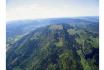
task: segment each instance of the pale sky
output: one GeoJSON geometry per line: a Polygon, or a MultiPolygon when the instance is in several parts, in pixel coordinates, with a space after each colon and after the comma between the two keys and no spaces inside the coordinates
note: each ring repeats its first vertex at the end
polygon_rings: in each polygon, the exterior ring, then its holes
{"type": "Polygon", "coordinates": [[[31,19],[46,18],[53,18],[66,17],[70,17],[85,16],[98,16],[99,14],[99,0],[7,0],[7,9],[6,7],[7,11],[7,21],[18,20],[27,19],[31,19]]]}

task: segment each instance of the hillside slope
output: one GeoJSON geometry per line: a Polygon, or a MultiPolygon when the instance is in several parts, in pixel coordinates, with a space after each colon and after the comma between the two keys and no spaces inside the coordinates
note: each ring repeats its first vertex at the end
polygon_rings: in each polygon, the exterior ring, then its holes
{"type": "Polygon", "coordinates": [[[30,20],[19,20],[7,22],[6,27],[6,31],[7,45],[7,49],[9,49],[11,45],[15,43],[15,42],[19,40],[25,35],[29,33],[37,28],[52,24],[61,24],[59,23],[63,24],[67,23],[68,24],[76,28],[76,27],[79,28],[85,29],[91,32],[93,32],[98,33],[99,31],[99,18],[97,17],[80,17],[76,18],[52,18],[44,19],[30,20]]]}
{"type": "MultiPolygon", "coordinates": [[[[95,28],[96,30],[94,32],[94,28],[93,28],[89,29],[85,27],[85,28],[78,26],[67,24],[59,23],[61,24],[56,23],[58,24],[53,24],[43,27],[37,28],[36,30],[32,30],[31,32],[26,35],[25,35],[19,40],[13,44],[11,46],[9,50],[8,48],[7,55],[7,60],[6,58],[7,64],[7,70],[99,70],[99,35],[98,33],[100,32],[96,31],[97,30],[98,30],[98,27],[95,28]]],[[[96,24],[92,24],[92,26],[94,25],[96,24]]]]}

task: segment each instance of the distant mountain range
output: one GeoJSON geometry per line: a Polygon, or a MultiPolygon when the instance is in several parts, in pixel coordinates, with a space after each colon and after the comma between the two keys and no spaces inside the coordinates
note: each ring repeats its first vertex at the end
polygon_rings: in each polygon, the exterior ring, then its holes
{"type": "Polygon", "coordinates": [[[76,18],[54,18],[46,19],[28,20],[23,20],[8,22],[7,25],[7,48],[7,56],[6,58],[7,64],[6,66],[7,70],[99,70],[99,17],[78,17],[76,18]]]}

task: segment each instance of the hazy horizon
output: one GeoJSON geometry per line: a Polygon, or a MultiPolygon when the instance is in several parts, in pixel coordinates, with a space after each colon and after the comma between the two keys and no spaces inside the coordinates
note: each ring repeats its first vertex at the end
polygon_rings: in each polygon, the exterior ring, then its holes
{"type": "Polygon", "coordinates": [[[99,16],[99,0],[43,0],[45,1],[37,0],[7,0],[7,9],[6,7],[7,13],[7,21],[18,20],[33,19],[37,19],[52,18],[59,18],[66,17],[64,18],[68,17],[70,18],[71,17],[77,17],[92,16],[99,16]]]}
{"type": "Polygon", "coordinates": [[[99,18],[99,16],[77,16],[75,17],[59,17],[53,18],[55,17],[49,18],[40,18],[28,19],[19,19],[9,20],[5,21],[8,23],[9,22],[22,21],[36,21],[41,20],[54,19],[63,19],[61,18],[66,19],[78,19],[91,18],[95,18],[95,17],[99,18]]]}

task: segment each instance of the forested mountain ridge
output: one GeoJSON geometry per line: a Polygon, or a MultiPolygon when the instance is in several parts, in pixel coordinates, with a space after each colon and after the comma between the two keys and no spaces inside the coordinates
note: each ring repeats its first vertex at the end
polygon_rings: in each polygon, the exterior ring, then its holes
{"type": "Polygon", "coordinates": [[[99,70],[99,29],[98,22],[90,21],[86,24],[84,24],[84,22],[79,24],[75,23],[76,24],[62,23],[57,23],[51,24],[41,27],[34,29],[36,30],[32,30],[27,34],[25,35],[15,42],[13,44],[9,45],[10,47],[7,51],[7,59],[6,57],[7,65],[7,70],[99,70]]]}
{"type": "Polygon", "coordinates": [[[70,25],[75,27],[76,28],[77,27],[87,29],[90,31],[99,32],[99,17],[95,16],[97,17],[84,17],[70,18],[52,18],[44,19],[30,20],[23,20],[11,21],[7,22],[6,27],[6,31],[7,45],[8,50],[10,48],[8,46],[12,45],[14,43],[25,35],[32,31],[33,30],[35,30],[37,28],[48,25],[53,24],[61,24],[59,23],[65,24],[66,23],[70,25]]]}

